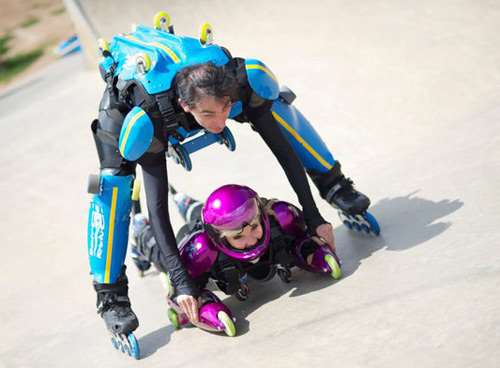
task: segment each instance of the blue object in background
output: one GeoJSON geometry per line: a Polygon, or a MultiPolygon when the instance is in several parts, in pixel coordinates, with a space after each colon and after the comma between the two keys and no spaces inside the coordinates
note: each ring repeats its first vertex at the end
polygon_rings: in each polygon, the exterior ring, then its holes
{"type": "Polygon", "coordinates": [[[79,39],[77,35],[73,35],[66,40],[59,43],[57,47],[56,47],[54,51],[56,55],[62,57],[75,53],[82,51],[81,46],[79,39]]]}

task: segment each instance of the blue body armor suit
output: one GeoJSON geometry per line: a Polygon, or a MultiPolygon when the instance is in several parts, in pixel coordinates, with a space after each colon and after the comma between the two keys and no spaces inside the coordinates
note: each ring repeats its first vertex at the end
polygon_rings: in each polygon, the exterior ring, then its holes
{"type": "MultiPolygon", "coordinates": [[[[172,133],[166,136],[170,151],[174,151],[173,157],[187,169],[191,169],[190,154],[213,143],[222,141],[231,150],[235,149],[234,138],[227,127],[222,134],[212,134],[198,127],[188,127],[179,121],[177,112],[172,108],[169,93],[177,72],[190,65],[211,62],[217,66],[227,65],[231,59],[229,52],[222,47],[212,44],[202,44],[199,39],[182,36],[144,26],[138,26],[134,32],[114,37],[108,49],[104,50],[100,67],[101,73],[109,88],[117,89],[120,99],[131,85],[141,88],[144,94],[160,105],[159,115],[163,122],[162,131],[172,133]]],[[[88,235],[88,245],[91,270],[95,281],[102,283],[113,283],[119,275],[123,264],[127,246],[132,175],[101,175],[99,192],[95,194],[90,207],[88,235]]],[[[244,65],[248,81],[254,93],[261,98],[272,102],[272,114],[306,169],[324,173],[332,169],[335,161],[324,143],[308,121],[292,104],[294,94],[285,88],[281,92],[277,79],[265,64],[255,59],[245,59],[244,65]]],[[[137,160],[155,145],[155,124],[155,118],[148,113],[143,106],[135,106],[125,115],[118,139],[118,150],[125,160],[132,162],[137,160]]],[[[229,118],[237,118],[242,114],[243,102],[234,100],[229,118]]]]}

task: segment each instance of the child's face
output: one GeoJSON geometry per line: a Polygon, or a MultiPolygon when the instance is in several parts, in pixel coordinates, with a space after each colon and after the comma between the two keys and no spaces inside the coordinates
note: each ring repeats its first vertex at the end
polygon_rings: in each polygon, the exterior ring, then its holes
{"type": "Polygon", "coordinates": [[[251,222],[242,229],[242,231],[234,235],[226,235],[225,237],[229,244],[236,249],[243,250],[254,246],[263,235],[263,229],[260,220],[260,216],[256,216],[251,222]]]}

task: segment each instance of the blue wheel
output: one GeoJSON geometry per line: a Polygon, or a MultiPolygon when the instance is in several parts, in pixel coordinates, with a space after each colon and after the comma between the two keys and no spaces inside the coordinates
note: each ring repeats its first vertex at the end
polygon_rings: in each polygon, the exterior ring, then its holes
{"type": "Polygon", "coordinates": [[[349,230],[352,230],[353,226],[351,222],[347,220],[344,220],[343,223],[349,230]]]}
{"type": "Polygon", "coordinates": [[[127,351],[128,354],[135,359],[139,359],[140,357],[140,351],[138,342],[133,333],[130,333],[127,337],[129,344],[129,351],[127,351]]]}
{"type": "Polygon", "coordinates": [[[120,352],[124,352],[123,344],[121,340],[117,339],[115,340],[117,344],[117,350],[122,351],[120,352]]]}
{"type": "Polygon", "coordinates": [[[127,342],[127,344],[123,344],[124,350],[124,352],[128,354],[130,357],[131,355],[131,350],[128,344],[127,342]]]}
{"type": "Polygon", "coordinates": [[[118,350],[119,350],[119,346],[117,341],[115,337],[113,337],[115,336],[111,337],[111,342],[114,348],[118,350]]]}
{"type": "Polygon", "coordinates": [[[368,212],[366,212],[363,214],[363,218],[370,224],[370,229],[373,234],[377,236],[380,234],[380,227],[377,221],[373,215],[368,212]]]}
{"type": "Polygon", "coordinates": [[[361,230],[361,227],[358,223],[354,222],[353,225],[353,229],[358,232],[362,231],[361,230]]]}
{"type": "Polygon", "coordinates": [[[236,149],[236,145],[233,134],[232,133],[228,127],[225,127],[222,132],[223,133],[220,133],[222,139],[222,143],[231,151],[233,151],[236,149]]]}
{"type": "Polygon", "coordinates": [[[185,148],[182,145],[179,144],[172,146],[174,153],[173,157],[176,162],[182,166],[188,171],[191,171],[192,167],[192,162],[190,158],[189,154],[185,148]]]}

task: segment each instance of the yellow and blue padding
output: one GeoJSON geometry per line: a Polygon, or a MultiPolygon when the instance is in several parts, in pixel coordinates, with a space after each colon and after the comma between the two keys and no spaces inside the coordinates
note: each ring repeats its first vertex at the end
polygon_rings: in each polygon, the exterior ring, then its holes
{"type": "Polygon", "coordinates": [[[285,136],[291,144],[293,149],[299,157],[303,165],[307,169],[311,169],[323,173],[327,172],[332,168],[335,161],[332,155],[323,141],[306,118],[301,113],[301,112],[292,105],[288,104],[280,99],[276,99],[273,103],[271,111],[275,120],[276,120],[285,136]]]}
{"type": "Polygon", "coordinates": [[[134,80],[140,83],[149,94],[155,94],[164,92],[170,89],[177,72],[191,65],[211,62],[218,66],[224,65],[229,61],[229,57],[220,46],[213,44],[202,44],[199,38],[180,36],[158,29],[142,25],[138,25],[134,31],[127,34],[119,34],[114,36],[109,45],[109,51],[115,63],[114,75],[125,81],[134,80]],[[141,53],[147,55],[152,63],[146,73],[138,73],[136,62],[132,56],[141,53]]]}
{"type": "Polygon", "coordinates": [[[274,100],[278,98],[279,94],[279,84],[277,78],[265,64],[256,59],[245,59],[245,67],[247,75],[247,79],[253,91],[259,96],[268,100],[274,100]]]}
{"type": "Polygon", "coordinates": [[[237,101],[233,103],[229,114],[228,117],[229,118],[231,119],[241,114],[243,110],[243,106],[241,101],[237,101]]]}
{"type": "Polygon", "coordinates": [[[153,138],[154,130],[153,123],[146,112],[142,108],[135,106],[126,116],[124,120],[120,134],[118,147],[121,155],[127,160],[131,161],[135,161],[141,157],[147,150],[151,144],[153,138]]]}
{"type": "Polygon", "coordinates": [[[88,237],[87,242],[90,268],[94,281],[101,283],[114,283],[120,275],[121,269],[125,259],[127,247],[131,205],[131,188],[133,179],[133,175],[125,176],[101,175],[100,193],[93,196],[89,211],[88,224],[88,237]]]}

